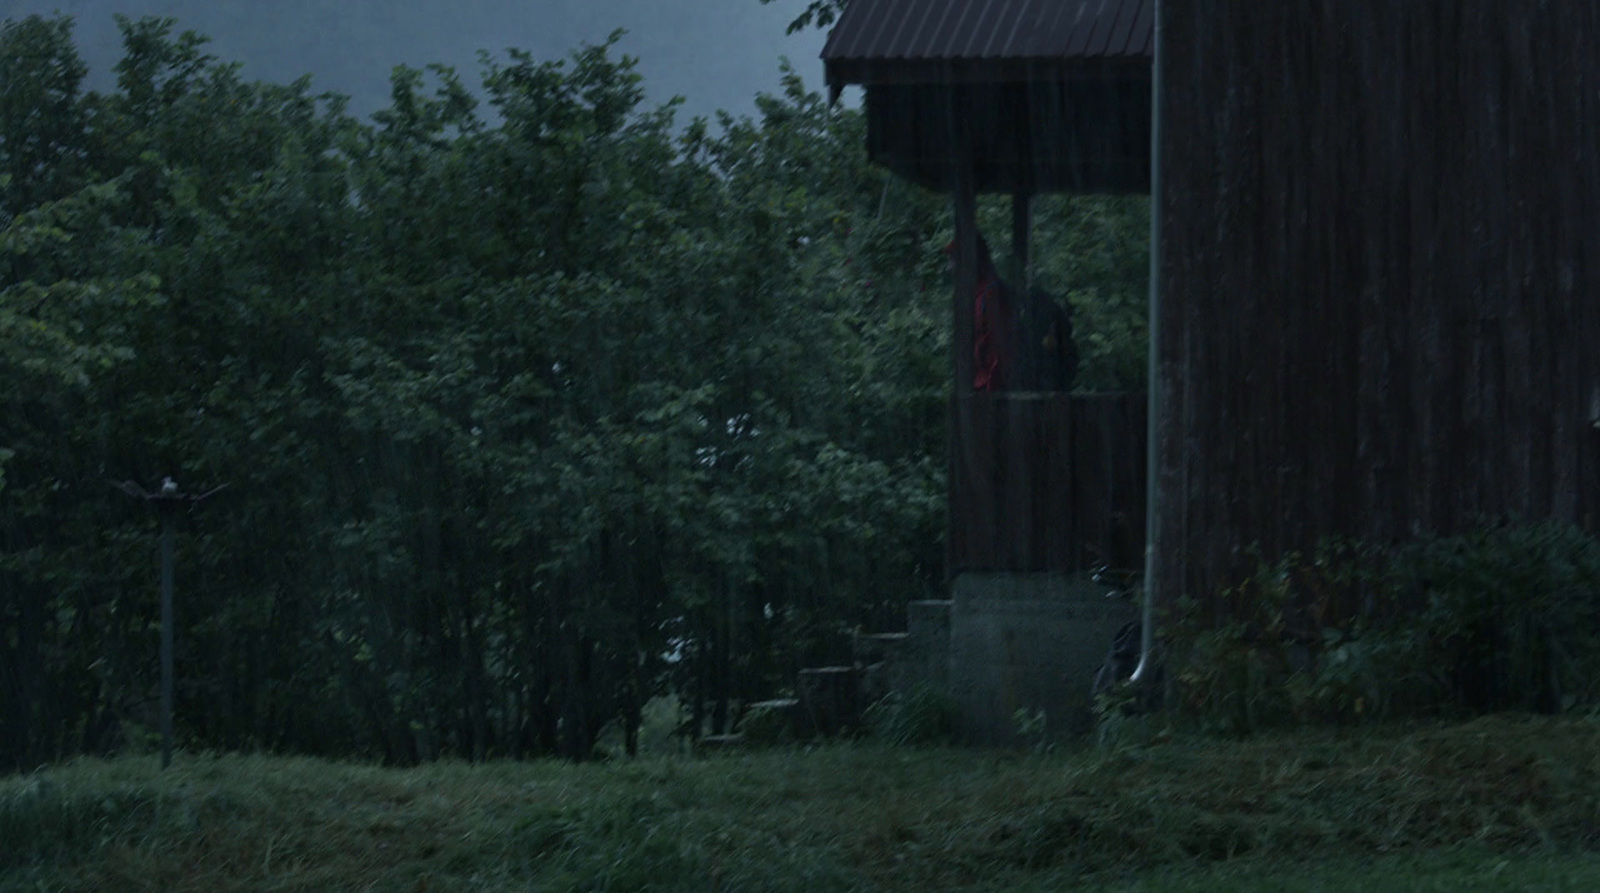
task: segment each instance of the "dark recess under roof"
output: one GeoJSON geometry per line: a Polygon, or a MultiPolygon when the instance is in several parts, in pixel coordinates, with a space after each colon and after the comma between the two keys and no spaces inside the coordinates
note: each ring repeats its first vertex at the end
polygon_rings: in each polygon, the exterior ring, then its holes
{"type": "Polygon", "coordinates": [[[969,169],[978,192],[1148,192],[1150,156],[1150,85],[1154,0],[851,0],[822,51],[826,80],[835,94],[848,83],[865,86],[869,157],[908,179],[934,189],[951,190],[959,166],[969,169]]]}

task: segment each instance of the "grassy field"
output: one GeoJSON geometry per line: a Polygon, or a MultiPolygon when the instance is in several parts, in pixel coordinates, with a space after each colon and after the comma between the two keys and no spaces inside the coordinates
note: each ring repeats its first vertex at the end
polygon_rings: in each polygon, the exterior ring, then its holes
{"type": "Polygon", "coordinates": [[[691,758],[677,757],[576,766],[558,763],[439,764],[403,770],[271,756],[182,754],[166,774],[148,757],[76,762],[0,780],[0,890],[325,891],[662,890],[666,891],[1203,890],[1598,890],[1600,881],[1600,720],[1494,717],[1463,724],[1301,731],[1234,741],[1181,737],[1150,745],[1042,754],[886,747],[859,743],[691,758]]]}

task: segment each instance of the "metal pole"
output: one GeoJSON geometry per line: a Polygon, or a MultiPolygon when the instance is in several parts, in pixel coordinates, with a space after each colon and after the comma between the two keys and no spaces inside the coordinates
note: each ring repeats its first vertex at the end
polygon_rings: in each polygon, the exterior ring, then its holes
{"type": "Polygon", "coordinates": [[[964,144],[960,147],[955,175],[954,194],[955,254],[956,265],[954,278],[952,363],[955,377],[955,393],[959,400],[973,391],[975,334],[974,299],[978,281],[978,239],[974,174],[970,152],[964,144]]]}
{"type": "Polygon", "coordinates": [[[1154,7],[1154,34],[1152,84],[1152,125],[1150,191],[1150,267],[1148,325],[1147,462],[1146,535],[1141,622],[1140,658],[1130,682],[1141,683],[1149,673],[1154,632],[1154,607],[1158,577],[1159,495],[1160,421],[1162,416],[1160,367],[1161,309],[1160,277],[1162,260],[1161,142],[1164,96],[1162,65],[1164,18],[1164,0],[1156,0],[1154,7]]]}
{"type": "Polygon", "coordinates": [[[170,768],[173,747],[174,675],[173,640],[174,635],[173,598],[174,566],[174,512],[171,503],[162,503],[161,508],[163,523],[161,554],[161,655],[161,699],[162,769],[170,768]]]}
{"type": "Polygon", "coordinates": [[[130,496],[156,505],[162,520],[161,555],[161,587],[160,624],[162,769],[170,768],[173,746],[174,681],[174,617],[173,598],[175,519],[179,505],[195,506],[226,488],[224,484],[197,496],[183,493],[172,477],[165,477],[156,492],[149,492],[132,480],[118,482],[108,481],[114,488],[130,496]]]}

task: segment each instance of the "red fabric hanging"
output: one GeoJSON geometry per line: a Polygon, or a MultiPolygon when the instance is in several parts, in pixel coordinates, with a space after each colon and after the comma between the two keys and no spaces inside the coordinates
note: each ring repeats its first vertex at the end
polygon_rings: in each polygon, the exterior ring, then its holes
{"type": "MultiPolygon", "coordinates": [[[[1013,365],[1015,346],[1015,309],[994,265],[985,240],[979,235],[977,243],[977,273],[974,300],[973,389],[981,391],[997,391],[1006,389],[1008,372],[1013,365]]],[[[953,241],[945,247],[945,253],[953,258],[957,244],[953,241]]]]}

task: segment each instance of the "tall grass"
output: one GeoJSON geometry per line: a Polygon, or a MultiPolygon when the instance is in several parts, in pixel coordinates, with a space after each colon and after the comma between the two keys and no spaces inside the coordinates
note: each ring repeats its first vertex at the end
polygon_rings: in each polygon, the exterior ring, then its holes
{"type": "Polygon", "coordinates": [[[1600,850],[1600,724],[1590,719],[1501,716],[1461,724],[1286,732],[1237,741],[1182,737],[1153,745],[1047,754],[899,748],[862,744],[586,765],[445,763],[403,770],[264,756],[184,756],[165,774],[153,759],[83,760],[0,782],[0,890],[400,890],[921,891],[955,889],[1061,889],[1083,884],[1132,887],[1198,871],[1213,877],[1358,857],[1449,852],[1465,844],[1513,860],[1600,850]]]}

